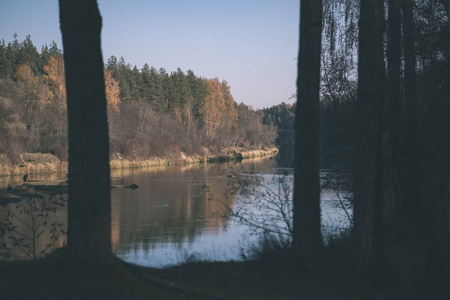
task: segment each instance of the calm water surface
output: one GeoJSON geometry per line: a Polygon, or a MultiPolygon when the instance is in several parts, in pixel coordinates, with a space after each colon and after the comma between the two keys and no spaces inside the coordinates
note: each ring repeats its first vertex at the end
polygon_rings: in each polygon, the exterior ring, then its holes
{"type": "Polygon", "coordinates": [[[268,159],[237,163],[178,166],[123,173],[114,175],[125,182],[138,184],[139,188],[135,190],[123,189],[113,189],[112,194],[112,229],[113,249],[117,256],[125,261],[141,265],[160,267],[181,262],[189,258],[220,260],[228,260],[239,259],[242,246],[241,241],[248,228],[227,215],[227,210],[232,208],[240,201],[239,194],[230,194],[230,186],[235,180],[235,174],[267,174],[277,172],[275,160],[268,159]]]}
{"type": "MultiPolygon", "coordinates": [[[[252,229],[230,216],[229,211],[234,210],[261,213],[262,204],[277,193],[292,199],[292,170],[277,168],[275,158],[261,160],[246,160],[240,163],[229,163],[163,167],[135,170],[112,170],[112,185],[136,184],[140,187],[136,190],[115,188],[111,191],[112,205],[112,241],[114,253],[122,260],[144,266],[163,267],[180,263],[189,260],[239,260],[243,251],[256,242],[261,237],[261,232],[251,235],[252,229]],[[250,178],[251,183],[247,191],[234,189],[242,178],[250,178]],[[281,177],[286,183],[284,190],[278,181],[281,177]]],[[[10,223],[16,228],[2,238],[8,242],[0,246],[0,259],[30,259],[64,245],[66,241],[64,231],[67,221],[66,205],[67,201],[65,196],[54,196],[50,205],[48,200],[34,199],[0,207],[0,224],[10,223]],[[14,243],[14,239],[26,236],[22,244],[14,243]],[[35,224],[35,229],[31,230],[30,224],[35,224]],[[27,213],[31,207],[35,213],[27,213]]],[[[335,191],[325,190],[322,193],[322,221],[324,225],[323,233],[326,235],[337,227],[341,228],[348,226],[348,219],[343,210],[337,204],[335,191]]],[[[36,176],[30,180],[60,180],[62,175],[36,176]]],[[[0,185],[5,187],[8,182],[2,181],[0,185]]],[[[18,177],[16,184],[21,184],[18,177]]]]}

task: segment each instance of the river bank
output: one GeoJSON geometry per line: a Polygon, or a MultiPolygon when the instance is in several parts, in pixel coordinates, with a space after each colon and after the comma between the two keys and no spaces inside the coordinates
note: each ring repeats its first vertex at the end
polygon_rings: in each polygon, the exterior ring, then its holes
{"type": "MultiPolygon", "coordinates": [[[[119,153],[113,154],[110,163],[111,169],[118,169],[141,168],[166,165],[184,164],[205,163],[221,162],[238,160],[252,158],[272,156],[278,153],[278,148],[272,148],[255,149],[233,148],[226,149],[217,154],[212,153],[205,148],[202,154],[188,156],[182,152],[175,155],[173,154],[162,157],[146,159],[131,158],[127,158],[119,153]]],[[[68,172],[68,163],[59,159],[55,156],[48,153],[25,153],[19,156],[19,163],[13,163],[5,154],[0,154],[0,177],[24,175],[27,174],[37,174],[61,172],[68,172]]]]}

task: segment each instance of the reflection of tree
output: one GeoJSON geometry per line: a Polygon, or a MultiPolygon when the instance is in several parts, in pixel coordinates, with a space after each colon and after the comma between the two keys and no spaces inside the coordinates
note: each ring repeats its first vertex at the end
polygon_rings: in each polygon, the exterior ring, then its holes
{"type": "MultiPolygon", "coordinates": [[[[221,216],[224,210],[223,204],[217,200],[226,192],[226,181],[207,178],[208,168],[201,167],[196,170],[190,169],[184,173],[180,168],[175,167],[170,169],[161,170],[150,177],[154,182],[146,186],[141,184],[137,191],[117,190],[114,194],[121,194],[121,198],[129,193],[130,197],[128,201],[117,203],[120,207],[114,207],[113,214],[114,218],[114,211],[120,211],[119,217],[122,224],[120,228],[120,244],[128,244],[133,241],[142,241],[145,247],[151,247],[151,237],[157,237],[158,242],[177,244],[181,246],[184,242],[193,243],[196,237],[206,229],[212,232],[219,232],[223,224],[221,216]],[[164,183],[159,183],[157,178],[165,178],[164,183]]],[[[139,183],[140,179],[133,179],[135,181],[139,183]]],[[[227,199],[229,203],[234,199],[227,199]]],[[[146,176],[141,174],[136,177],[146,176]]],[[[112,223],[118,223],[115,219],[112,223]]]]}
{"type": "Polygon", "coordinates": [[[113,237],[116,254],[131,251],[142,251],[147,252],[163,244],[176,244],[180,249],[187,244],[192,244],[196,242],[198,236],[207,232],[211,234],[219,234],[230,225],[230,219],[223,217],[229,207],[234,208],[235,197],[230,194],[228,182],[233,173],[258,173],[262,167],[267,169],[267,160],[261,164],[253,162],[246,162],[238,164],[221,164],[181,166],[143,170],[130,173],[122,178],[125,182],[136,182],[140,188],[136,190],[113,190],[113,223],[118,229],[116,233],[117,237],[113,237]]]}
{"type": "MultiPolygon", "coordinates": [[[[280,174],[260,174],[249,176],[245,174],[237,175],[229,180],[230,193],[236,195],[236,200],[233,208],[229,208],[228,212],[230,216],[248,227],[248,235],[259,235],[280,241],[284,245],[288,245],[292,242],[293,226],[293,178],[288,169],[284,169],[280,174]]],[[[348,192],[350,177],[344,174],[330,173],[321,173],[321,217],[322,223],[321,230],[325,241],[347,231],[352,221],[352,193],[348,192]]],[[[253,249],[254,245],[248,245],[253,249]]],[[[263,242],[270,242],[269,240],[263,242]]]]}
{"type": "Polygon", "coordinates": [[[233,187],[233,193],[239,193],[241,201],[237,202],[234,209],[229,208],[229,213],[240,222],[248,226],[252,232],[250,234],[259,233],[274,234],[280,236],[288,237],[289,241],[292,237],[293,232],[292,223],[292,211],[293,207],[292,194],[293,176],[286,174],[275,174],[271,175],[247,176],[237,176],[235,181],[230,183],[233,187]]]}
{"type": "Polygon", "coordinates": [[[46,198],[38,197],[29,199],[21,203],[8,205],[1,208],[0,213],[0,258],[11,260],[20,259],[36,259],[45,256],[52,250],[65,244],[66,224],[65,217],[61,217],[60,214],[65,212],[66,200],[61,196],[51,196],[46,198]]]}

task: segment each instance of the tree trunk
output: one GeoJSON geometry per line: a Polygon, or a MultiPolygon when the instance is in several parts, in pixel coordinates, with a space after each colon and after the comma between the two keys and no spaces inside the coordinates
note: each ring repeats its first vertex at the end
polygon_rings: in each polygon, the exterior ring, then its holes
{"type": "Polygon", "coordinates": [[[358,153],[357,170],[354,195],[354,221],[355,247],[353,267],[355,273],[364,276],[375,275],[384,264],[384,258],[382,242],[381,202],[382,194],[382,121],[384,89],[384,62],[383,41],[384,21],[383,0],[375,0],[371,1],[361,1],[359,27],[359,53],[357,102],[358,128],[358,153]]]}
{"type": "Polygon", "coordinates": [[[387,70],[386,93],[386,100],[384,108],[384,116],[383,153],[383,200],[384,220],[390,222],[398,212],[400,205],[399,172],[400,158],[400,128],[399,124],[400,116],[400,104],[401,100],[400,91],[400,67],[401,45],[401,0],[389,0],[387,42],[387,70]]]}
{"type": "Polygon", "coordinates": [[[105,90],[100,38],[102,20],[95,0],[59,0],[61,30],[63,41],[68,108],[69,144],[69,191],[68,214],[68,249],[74,260],[92,263],[106,263],[112,260],[110,223],[111,225],[109,147],[105,90]]]}
{"type": "MultiPolygon", "coordinates": [[[[433,232],[433,241],[431,253],[431,257],[428,272],[428,276],[431,281],[438,281],[447,284],[450,277],[450,123],[449,119],[450,111],[450,102],[448,98],[442,100],[441,108],[444,112],[444,119],[441,124],[443,125],[441,144],[442,149],[441,168],[439,179],[440,187],[438,204],[433,232]]],[[[450,1],[441,0],[449,18],[448,22],[443,30],[443,34],[446,35],[446,42],[444,46],[445,64],[446,68],[443,74],[443,95],[449,95],[450,91],[450,1]]]]}
{"type": "Polygon", "coordinates": [[[414,29],[413,0],[402,0],[403,23],[404,57],[405,94],[406,118],[406,126],[405,155],[404,182],[403,189],[405,192],[405,199],[404,208],[409,212],[413,218],[420,219],[422,214],[419,212],[418,205],[418,152],[418,133],[417,129],[418,125],[417,114],[417,93],[416,70],[415,39],[414,29]]]}
{"type": "Polygon", "coordinates": [[[300,40],[297,83],[298,95],[295,128],[295,168],[293,245],[296,252],[303,259],[313,258],[321,251],[323,244],[321,233],[320,206],[319,156],[319,98],[320,76],[320,63],[322,20],[322,0],[302,0],[300,11],[300,40]]]}

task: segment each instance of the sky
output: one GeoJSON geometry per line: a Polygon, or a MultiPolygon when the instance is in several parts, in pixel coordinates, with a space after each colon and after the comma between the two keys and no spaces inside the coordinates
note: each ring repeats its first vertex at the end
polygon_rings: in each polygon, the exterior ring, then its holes
{"type": "MultiPolygon", "coordinates": [[[[299,0],[121,0],[98,0],[99,8],[103,19],[102,38],[102,47],[104,62],[112,55],[140,68],[146,63],[157,68],[164,68],[169,73],[179,68],[185,72],[190,69],[198,76],[208,78],[216,78],[227,81],[236,102],[243,102],[256,108],[269,107],[283,102],[293,103],[291,96],[296,92],[296,59],[298,52],[299,0]]],[[[28,34],[39,51],[44,44],[50,44],[53,40],[62,48],[57,0],[0,0],[0,38],[7,43],[12,42],[14,33],[18,34],[18,40],[23,41],[28,34]]]]}

